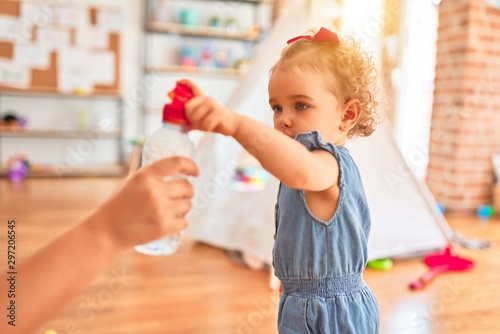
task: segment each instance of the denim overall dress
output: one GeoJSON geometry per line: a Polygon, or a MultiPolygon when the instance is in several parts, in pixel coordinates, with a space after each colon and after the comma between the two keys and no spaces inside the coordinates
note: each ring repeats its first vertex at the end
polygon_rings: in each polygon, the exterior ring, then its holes
{"type": "Polygon", "coordinates": [[[333,217],[328,221],[318,220],[308,209],[303,190],[291,189],[280,183],[276,208],[276,229],[273,253],[273,263],[276,276],[282,281],[282,294],[279,305],[278,322],[278,332],[284,334],[327,334],[340,333],[373,334],[379,332],[379,311],[378,304],[372,292],[361,277],[367,263],[367,245],[371,221],[360,174],[348,150],[322,141],[317,130],[312,132],[298,134],[295,138],[310,150],[322,149],[332,153],[337,160],[340,168],[339,180],[340,196],[337,209],[333,217]]]}

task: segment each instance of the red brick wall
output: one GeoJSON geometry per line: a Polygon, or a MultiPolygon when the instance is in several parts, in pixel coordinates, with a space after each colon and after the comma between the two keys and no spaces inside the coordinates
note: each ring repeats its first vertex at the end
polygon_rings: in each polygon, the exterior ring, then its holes
{"type": "Polygon", "coordinates": [[[500,153],[500,10],[490,6],[483,0],[443,0],[440,4],[435,87],[429,153],[429,165],[426,181],[437,200],[453,211],[468,211],[476,209],[479,205],[492,203],[491,195],[494,182],[491,160],[492,153],[500,153]]]}

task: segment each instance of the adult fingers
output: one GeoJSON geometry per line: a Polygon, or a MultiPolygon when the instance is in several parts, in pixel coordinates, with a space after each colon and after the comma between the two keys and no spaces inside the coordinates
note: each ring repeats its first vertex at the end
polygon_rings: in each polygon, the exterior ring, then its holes
{"type": "Polygon", "coordinates": [[[188,158],[177,156],[173,157],[165,158],[154,162],[154,163],[147,167],[151,171],[156,174],[162,177],[175,175],[177,174],[181,174],[193,176],[198,176],[198,168],[194,161],[188,158]]]}
{"type": "Polygon", "coordinates": [[[168,196],[169,199],[191,199],[194,195],[194,188],[192,184],[188,180],[184,179],[174,179],[164,183],[165,189],[162,190],[162,193],[168,196]]]}
{"type": "Polygon", "coordinates": [[[192,205],[191,201],[186,199],[182,199],[182,200],[175,201],[175,207],[172,209],[171,214],[174,218],[183,218],[188,214],[192,207],[192,205]]]}

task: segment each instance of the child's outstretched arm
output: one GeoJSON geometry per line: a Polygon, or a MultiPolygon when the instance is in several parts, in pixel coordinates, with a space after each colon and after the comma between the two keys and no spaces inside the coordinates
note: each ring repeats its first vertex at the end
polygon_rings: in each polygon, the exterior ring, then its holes
{"type": "Polygon", "coordinates": [[[212,98],[204,95],[202,91],[192,82],[188,80],[180,81],[190,86],[193,90],[195,97],[186,103],[186,114],[192,124],[192,128],[210,132],[217,132],[234,138],[250,153],[257,158],[264,168],[286,185],[292,188],[314,191],[320,191],[328,189],[337,184],[339,171],[337,162],[333,155],[324,150],[317,150],[310,152],[304,145],[280,132],[265,125],[249,117],[235,113],[212,98]]]}

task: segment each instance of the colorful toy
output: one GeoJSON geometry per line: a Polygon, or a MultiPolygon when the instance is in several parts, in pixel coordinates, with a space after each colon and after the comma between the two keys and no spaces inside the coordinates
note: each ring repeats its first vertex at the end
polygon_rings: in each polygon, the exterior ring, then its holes
{"type": "Polygon", "coordinates": [[[187,9],[188,8],[180,10],[179,14],[180,22],[181,23],[188,26],[195,26],[199,25],[200,17],[201,19],[201,11],[194,9],[191,8],[187,9]]]}
{"type": "Polygon", "coordinates": [[[251,165],[239,168],[238,168],[231,182],[231,188],[238,191],[245,192],[253,192],[262,191],[266,186],[269,179],[269,173],[264,169],[260,166],[254,165],[251,165]]]}
{"type": "Polygon", "coordinates": [[[451,249],[448,245],[444,253],[432,254],[428,255],[424,258],[424,262],[428,265],[430,269],[422,276],[418,280],[414,281],[409,284],[410,289],[416,290],[422,288],[436,276],[441,273],[448,271],[460,271],[469,270],[474,267],[474,262],[470,260],[456,256],[451,254],[451,249]]]}
{"type": "Polygon", "coordinates": [[[477,216],[482,219],[486,219],[490,218],[494,216],[496,212],[495,207],[492,205],[482,205],[478,207],[477,212],[477,216]]]}
{"type": "Polygon", "coordinates": [[[221,18],[218,16],[212,16],[209,21],[209,26],[212,27],[217,28],[221,26],[221,18]]]}
{"type": "Polygon", "coordinates": [[[184,45],[181,47],[180,54],[180,65],[184,66],[185,67],[197,67],[198,65],[200,56],[197,54],[199,53],[196,47],[191,45],[184,45]]]}
{"type": "Polygon", "coordinates": [[[82,86],[75,86],[72,91],[73,94],[81,96],[85,96],[90,94],[91,92],[88,87],[82,86]]]}
{"type": "Polygon", "coordinates": [[[133,146],[137,146],[142,147],[146,139],[147,138],[142,137],[138,137],[136,138],[132,138],[130,141],[130,142],[133,146]]]}
{"type": "Polygon", "coordinates": [[[383,259],[379,259],[370,261],[367,263],[367,267],[370,268],[378,270],[386,270],[391,269],[393,265],[393,261],[389,258],[385,258],[383,259]]]}
{"type": "Polygon", "coordinates": [[[0,120],[0,130],[19,130],[22,128],[26,127],[26,126],[28,122],[26,118],[20,117],[11,112],[10,112],[3,116],[0,120]]]}
{"type": "Polygon", "coordinates": [[[13,182],[19,182],[23,180],[28,174],[29,170],[29,163],[24,153],[20,153],[10,158],[7,163],[8,167],[7,175],[9,179],[13,182]]]}

